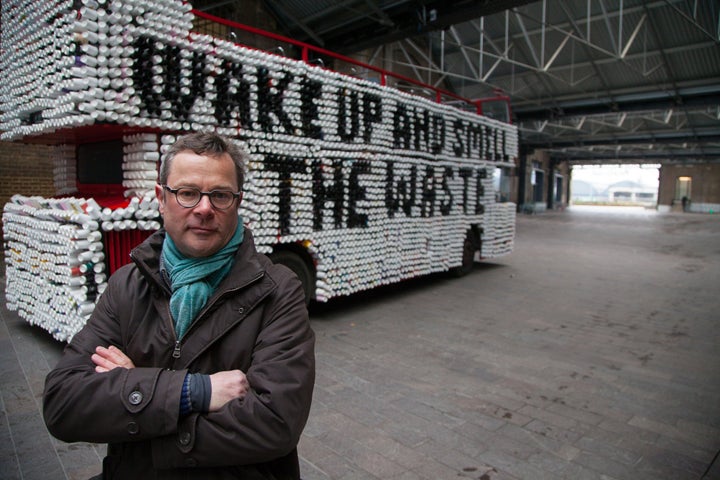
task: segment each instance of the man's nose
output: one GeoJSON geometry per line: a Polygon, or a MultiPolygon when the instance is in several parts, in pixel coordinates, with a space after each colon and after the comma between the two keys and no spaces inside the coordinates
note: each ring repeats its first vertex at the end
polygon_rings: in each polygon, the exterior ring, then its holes
{"type": "Polygon", "coordinates": [[[198,213],[214,213],[214,208],[210,200],[209,195],[202,195],[198,204],[194,207],[194,211],[198,213]]]}

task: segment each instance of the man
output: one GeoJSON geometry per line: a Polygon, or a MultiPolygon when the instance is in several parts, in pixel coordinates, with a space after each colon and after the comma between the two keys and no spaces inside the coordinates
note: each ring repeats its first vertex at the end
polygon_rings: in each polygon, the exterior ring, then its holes
{"type": "Polygon", "coordinates": [[[299,467],[296,447],[309,413],[314,382],[314,335],[310,327],[301,283],[287,268],[274,264],[255,250],[252,233],[244,228],[236,210],[241,200],[244,175],[243,153],[230,141],[211,132],[182,136],[168,151],[161,166],[156,192],[165,226],[132,251],[132,263],[114,272],[88,323],[70,342],[56,368],[47,375],[44,398],[44,415],[49,431],[60,440],[108,443],[102,479],[299,479],[299,467]]]}

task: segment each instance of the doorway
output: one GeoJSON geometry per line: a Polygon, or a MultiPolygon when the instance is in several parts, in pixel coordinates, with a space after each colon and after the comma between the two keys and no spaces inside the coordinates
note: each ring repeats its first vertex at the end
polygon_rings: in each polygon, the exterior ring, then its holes
{"type": "Polygon", "coordinates": [[[689,207],[691,199],[692,187],[692,177],[688,176],[679,176],[676,180],[674,202],[672,202],[676,205],[682,205],[683,211],[687,211],[689,207]]]}
{"type": "Polygon", "coordinates": [[[533,174],[532,180],[533,190],[532,194],[533,198],[533,202],[538,203],[543,202],[544,198],[544,172],[541,170],[533,170],[532,174],[533,174]]]}
{"type": "Polygon", "coordinates": [[[563,183],[563,177],[560,175],[556,175],[555,178],[554,189],[553,194],[553,198],[555,205],[560,206],[562,205],[563,183]]]}

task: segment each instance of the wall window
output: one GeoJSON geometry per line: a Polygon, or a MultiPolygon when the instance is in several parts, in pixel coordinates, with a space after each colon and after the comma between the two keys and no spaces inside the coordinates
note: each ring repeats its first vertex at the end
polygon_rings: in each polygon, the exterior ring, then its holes
{"type": "Polygon", "coordinates": [[[122,162],[123,162],[123,140],[112,141],[82,144],[77,147],[77,167],[78,181],[81,185],[94,184],[122,184],[123,178],[122,162]]]}

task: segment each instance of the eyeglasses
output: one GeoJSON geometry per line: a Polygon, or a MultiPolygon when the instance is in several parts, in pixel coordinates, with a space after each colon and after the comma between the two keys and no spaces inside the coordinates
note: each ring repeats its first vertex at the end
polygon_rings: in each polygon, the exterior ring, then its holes
{"type": "Polygon", "coordinates": [[[189,187],[183,187],[176,189],[171,188],[167,185],[163,185],[164,189],[174,194],[179,205],[185,208],[192,208],[198,205],[203,196],[207,196],[214,208],[221,210],[225,210],[231,207],[234,202],[241,194],[225,190],[215,190],[208,192],[203,192],[198,189],[189,187]]]}

